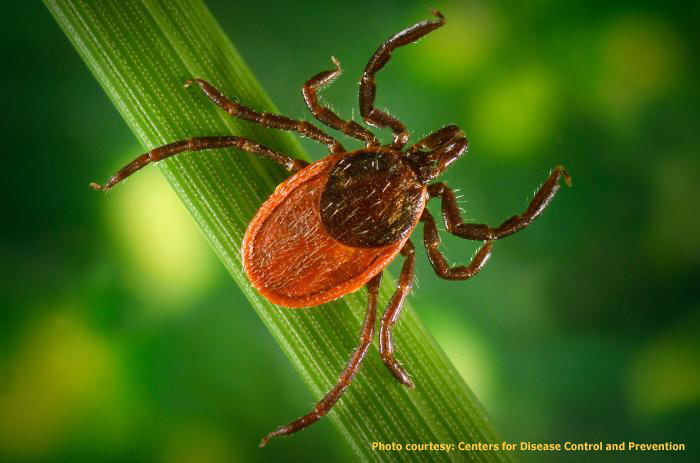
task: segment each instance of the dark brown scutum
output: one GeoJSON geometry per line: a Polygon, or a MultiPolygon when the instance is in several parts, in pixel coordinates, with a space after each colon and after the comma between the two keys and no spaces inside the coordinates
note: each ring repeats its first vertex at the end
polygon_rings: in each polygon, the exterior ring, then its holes
{"type": "Polygon", "coordinates": [[[328,412],[338,400],[350,384],[357,373],[373,339],[375,330],[377,297],[381,281],[382,274],[380,273],[367,283],[368,297],[367,311],[361,332],[360,341],[356,349],[353,353],[346,367],[340,375],[336,384],[316,405],[312,411],[287,425],[281,427],[265,436],[260,443],[260,447],[264,447],[268,442],[270,438],[286,435],[296,432],[316,422],[328,412]]]}
{"type": "Polygon", "coordinates": [[[369,149],[360,151],[339,161],[333,169],[321,197],[320,209],[322,222],[329,235],[345,245],[355,247],[377,247],[400,241],[412,230],[423,206],[424,187],[419,184],[413,170],[395,153],[387,149],[369,149]]]}

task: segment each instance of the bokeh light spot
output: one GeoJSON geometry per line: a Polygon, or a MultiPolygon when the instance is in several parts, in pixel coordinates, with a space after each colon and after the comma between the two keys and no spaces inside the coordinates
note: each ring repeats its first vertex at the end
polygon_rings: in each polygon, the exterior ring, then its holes
{"type": "Polygon", "coordinates": [[[698,163],[690,161],[690,157],[665,159],[661,153],[653,168],[653,199],[650,205],[650,222],[646,238],[646,243],[656,261],[665,268],[680,267],[700,260],[700,240],[686,239],[700,236],[700,216],[697,212],[697,203],[687,198],[700,198],[700,183],[698,183],[698,163]]]}
{"type": "Polygon", "coordinates": [[[218,430],[209,426],[192,423],[182,423],[171,431],[166,439],[161,460],[165,463],[214,463],[232,461],[250,461],[238,455],[233,459],[233,450],[230,444],[231,436],[225,436],[218,430]]]}
{"type": "Polygon", "coordinates": [[[473,74],[480,66],[484,65],[495,46],[500,36],[500,22],[489,5],[479,2],[472,2],[468,5],[456,4],[442,12],[447,15],[448,27],[443,27],[437,32],[430,35],[430,39],[422,41],[420,46],[415,48],[414,58],[409,61],[416,75],[432,83],[451,85],[464,80],[466,76],[473,74]]]}
{"type": "Polygon", "coordinates": [[[105,340],[93,333],[67,310],[55,312],[29,327],[6,371],[3,375],[0,396],[0,453],[18,458],[37,458],[56,446],[84,412],[89,410],[113,391],[115,386],[121,383],[118,367],[113,350],[105,340]]]}
{"type": "Polygon", "coordinates": [[[109,193],[109,203],[106,216],[116,236],[116,240],[133,271],[131,282],[144,297],[171,309],[185,307],[213,282],[217,262],[194,222],[165,181],[155,168],[147,168],[134,175],[109,193]]]}
{"type": "Polygon", "coordinates": [[[431,319],[431,329],[439,343],[460,374],[465,380],[474,393],[487,406],[496,395],[494,388],[495,380],[495,367],[496,363],[492,351],[481,336],[464,326],[459,325],[438,315],[433,315],[431,319]]]}
{"type": "Polygon", "coordinates": [[[632,411],[642,415],[656,415],[681,409],[690,405],[700,403],[700,343],[697,336],[699,324],[695,322],[685,326],[678,332],[666,333],[643,346],[630,362],[627,375],[627,396],[632,411]]]}
{"type": "Polygon", "coordinates": [[[614,117],[631,116],[645,103],[671,87],[677,78],[681,60],[680,42],[674,31],[660,19],[634,15],[630,15],[620,18],[609,25],[603,32],[600,44],[601,60],[599,90],[603,113],[614,117]]]}
{"type": "Polygon", "coordinates": [[[494,155],[509,158],[519,157],[534,152],[551,137],[555,117],[557,86],[553,76],[543,67],[531,65],[495,79],[479,92],[475,102],[468,103],[468,110],[474,123],[472,130],[479,137],[472,140],[472,145],[481,147],[494,155]]]}

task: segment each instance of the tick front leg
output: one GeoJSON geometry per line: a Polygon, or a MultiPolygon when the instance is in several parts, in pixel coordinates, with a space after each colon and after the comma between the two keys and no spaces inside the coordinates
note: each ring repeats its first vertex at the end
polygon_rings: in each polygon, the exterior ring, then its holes
{"type": "Polygon", "coordinates": [[[336,58],[332,56],[332,60],[336,67],[335,70],[321,72],[310,79],[304,84],[302,92],[306,103],[308,107],[316,119],[323,123],[352,137],[366,142],[368,147],[378,145],[379,143],[375,136],[369,131],[354,121],[345,121],[338,116],[330,109],[319,104],[317,95],[317,91],[328,85],[341,74],[340,64],[336,58]]]}
{"type": "Polygon", "coordinates": [[[412,287],[414,279],[415,259],[415,249],[411,241],[407,241],[402,248],[401,253],[405,258],[402,268],[397,288],[390,301],[385,311],[381,320],[380,331],[380,351],[382,359],[387,367],[399,382],[410,388],[414,387],[413,383],[409,375],[396,359],[393,352],[392,333],[392,329],[399,317],[406,297],[410,291],[412,287]]]}
{"type": "Polygon", "coordinates": [[[344,370],[340,375],[336,384],[316,405],[311,412],[292,422],[270,433],[263,438],[258,446],[265,447],[271,438],[292,434],[316,422],[328,413],[328,412],[339,399],[350,384],[359,369],[373,339],[375,330],[377,298],[382,274],[380,273],[367,283],[368,295],[368,307],[361,333],[359,345],[353,354],[344,370]]]}
{"type": "Polygon", "coordinates": [[[290,131],[294,131],[328,146],[329,150],[333,153],[345,151],[344,147],[335,139],[307,121],[296,120],[283,116],[266,112],[259,112],[231,100],[211,84],[203,79],[195,78],[186,82],[184,87],[188,87],[193,83],[197,83],[211,101],[233,116],[271,128],[290,131]]]}
{"type": "Polygon", "coordinates": [[[439,19],[435,21],[422,21],[399,32],[382,44],[370,59],[361,78],[360,83],[359,97],[360,111],[364,121],[369,125],[380,128],[389,127],[393,130],[394,138],[392,148],[399,150],[404,146],[410,136],[404,124],[397,119],[378,109],[374,106],[376,95],[376,89],[375,74],[384,67],[391,57],[392,51],[397,48],[417,41],[423,36],[445,24],[444,16],[436,10],[431,11],[439,19]]]}
{"type": "Polygon", "coordinates": [[[469,264],[465,266],[458,266],[450,267],[444,255],[440,252],[439,247],[441,242],[436,224],[434,219],[427,209],[424,209],[421,219],[424,223],[424,243],[428,256],[430,262],[436,274],[442,278],[450,280],[465,280],[471,278],[479,272],[490,258],[492,246],[492,241],[486,241],[484,244],[474,256],[469,264]]]}
{"type": "Polygon", "coordinates": [[[453,191],[443,183],[438,183],[427,186],[430,198],[437,197],[442,197],[442,213],[445,226],[450,233],[466,239],[482,241],[489,241],[499,239],[514,233],[526,227],[539,216],[548,205],[560,187],[560,179],[563,178],[567,186],[571,186],[571,178],[563,166],[556,166],[549,176],[535,194],[528,207],[523,214],[510,217],[499,226],[494,228],[484,224],[463,223],[458,205],[453,191]]]}
{"type": "Polygon", "coordinates": [[[111,177],[105,185],[100,185],[94,182],[89,185],[95,190],[108,190],[118,183],[152,162],[156,162],[186,151],[193,152],[209,149],[233,147],[249,152],[274,161],[282,165],[290,172],[295,172],[307,166],[307,162],[289,157],[258,143],[242,137],[230,136],[216,136],[214,137],[196,137],[179,141],[156,148],[138,157],[111,177]]]}

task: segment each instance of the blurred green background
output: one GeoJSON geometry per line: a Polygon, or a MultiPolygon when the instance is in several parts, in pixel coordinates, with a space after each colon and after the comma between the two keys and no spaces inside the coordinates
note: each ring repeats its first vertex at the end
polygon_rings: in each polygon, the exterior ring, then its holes
{"type": "MultiPolygon", "coordinates": [[[[357,81],[366,61],[382,40],[440,7],[449,24],[416,45],[401,49],[378,78],[378,101],[407,124],[416,139],[450,122],[464,127],[472,148],[443,178],[460,191],[467,219],[495,224],[522,209],[552,166],[563,163],[574,178],[574,189],[563,189],[543,216],[527,230],[496,244],[493,259],[478,277],[466,283],[437,279],[421,252],[413,304],[488,411],[501,435],[510,442],[685,442],[686,453],[641,453],[516,454],[522,461],[697,461],[700,408],[700,162],[697,13],[675,2],[534,2],[496,5],[489,2],[352,2],[209,2],[210,8],[283,114],[311,119],[300,95],[301,83],[339,57],[345,74],[323,95],[344,118],[357,108],[357,81]]],[[[328,421],[259,451],[256,444],[264,433],[306,411],[313,400],[156,169],[146,169],[109,196],[88,190],[88,181],[105,179],[142,149],[44,6],[28,2],[3,17],[2,37],[3,149],[0,341],[0,461],[142,461],[187,462],[310,460],[353,461],[353,455],[328,421]],[[142,239],[164,229],[171,231],[158,240],[142,239]]],[[[444,238],[452,262],[465,262],[477,245],[444,238]]],[[[323,155],[323,148],[304,142],[315,160],[323,155]]]]}

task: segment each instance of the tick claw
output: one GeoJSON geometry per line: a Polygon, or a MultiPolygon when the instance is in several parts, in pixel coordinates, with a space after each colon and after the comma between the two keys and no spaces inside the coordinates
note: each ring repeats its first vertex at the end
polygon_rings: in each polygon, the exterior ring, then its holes
{"type": "Polygon", "coordinates": [[[264,437],[259,444],[259,448],[264,448],[267,444],[269,442],[270,436],[268,435],[264,437]]]}
{"type": "Polygon", "coordinates": [[[440,22],[445,23],[445,19],[443,15],[439,10],[435,9],[431,9],[431,14],[432,14],[437,17],[440,21],[440,22]]]}
{"type": "Polygon", "coordinates": [[[91,182],[89,186],[93,189],[99,191],[105,191],[109,188],[107,188],[94,182],[91,182]]]}
{"type": "Polygon", "coordinates": [[[336,67],[336,71],[340,71],[340,64],[338,60],[335,56],[331,56],[331,59],[333,63],[334,63],[336,67]]]}
{"type": "Polygon", "coordinates": [[[385,354],[382,354],[383,359],[385,364],[397,381],[410,389],[414,388],[414,384],[411,378],[404,368],[399,364],[393,356],[393,354],[387,354],[385,358],[385,354]]]}
{"type": "Polygon", "coordinates": [[[409,389],[413,389],[415,386],[411,379],[408,377],[403,381],[401,381],[403,385],[404,385],[409,389]]]}
{"type": "Polygon", "coordinates": [[[572,186],[572,181],[571,177],[564,167],[560,165],[557,168],[561,173],[568,188],[572,186]]]}
{"type": "Polygon", "coordinates": [[[558,165],[551,171],[552,173],[556,171],[557,173],[558,174],[562,176],[567,187],[571,187],[572,185],[572,181],[571,177],[564,167],[562,165],[558,165]]]}
{"type": "Polygon", "coordinates": [[[415,387],[413,382],[409,375],[402,369],[403,370],[401,373],[401,377],[397,377],[398,381],[405,386],[410,389],[412,389],[415,387]]]}
{"type": "Polygon", "coordinates": [[[183,85],[184,88],[186,89],[190,87],[193,83],[194,82],[193,79],[188,79],[183,85]]]}

